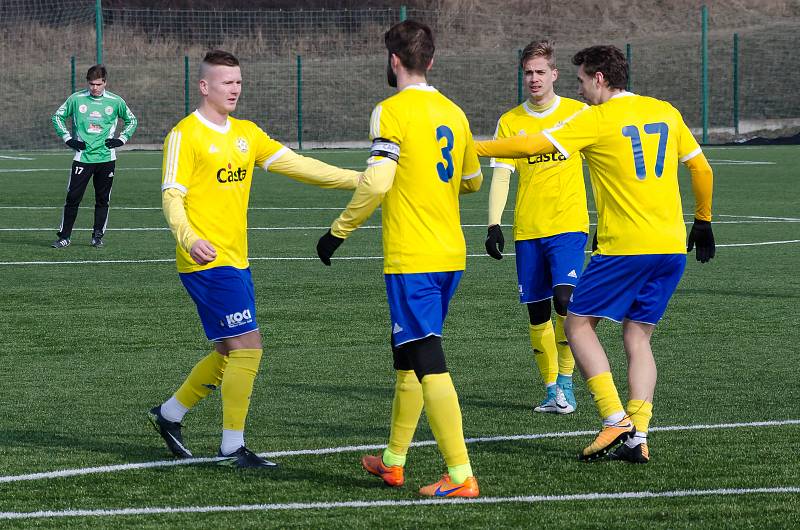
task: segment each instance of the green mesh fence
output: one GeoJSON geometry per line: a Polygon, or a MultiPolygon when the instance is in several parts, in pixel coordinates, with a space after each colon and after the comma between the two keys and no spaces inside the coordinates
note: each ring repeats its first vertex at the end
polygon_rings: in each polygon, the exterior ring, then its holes
{"type": "MultiPolygon", "coordinates": [[[[103,12],[103,59],[109,70],[108,89],[122,95],[140,120],[134,144],[161,144],[166,133],[186,113],[184,56],[190,57],[190,110],[197,107],[196,75],[198,62],[206,50],[217,47],[236,53],[243,65],[244,89],[236,115],[254,120],[278,140],[294,146],[301,135],[305,147],[365,141],[370,111],[376,102],[392,93],[385,83],[384,30],[400,19],[400,9],[215,11],[105,8],[103,12]],[[302,103],[298,106],[298,57],[302,66],[302,103]],[[302,131],[298,130],[298,115],[302,115],[302,131]]],[[[624,16],[609,10],[599,12],[565,11],[549,2],[515,16],[487,11],[471,1],[469,11],[455,1],[447,11],[408,9],[407,16],[430,23],[437,37],[437,53],[429,81],[465,109],[476,136],[492,135],[498,116],[517,103],[517,51],[535,37],[556,39],[560,76],[556,90],[563,96],[576,97],[575,67],[570,64],[572,53],[587,45],[605,43],[631,47],[633,91],[668,100],[681,110],[691,128],[702,126],[700,10],[674,11],[666,20],[624,16]]],[[[96,61],[94,0],[4,0],[0,22],[0,81],[8,96],[0,102],[5,127],[0,130],[0,148],[38,148],[59,146],[49,117],[70,92],[70,57],[75,55],[77,88],[83,88],[86,69],[96,61]]],[[[792,68],[800,20],[752,12],[737,18],[709,11],[709,121],[711,142],[733,138],[733,32],[739,33],[739,117],[742,134],[761,129],[785,135],[800,130],[800,99],[792,68]]]]}

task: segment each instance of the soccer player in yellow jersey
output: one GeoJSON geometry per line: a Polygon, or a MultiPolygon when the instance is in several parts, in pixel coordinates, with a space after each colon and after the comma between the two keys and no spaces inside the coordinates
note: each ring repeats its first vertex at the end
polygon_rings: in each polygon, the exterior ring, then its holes
{"type": "Polygon", "coordinates": [[[256,320],[255,295],[248,260],[247,235],[247,209],[255,165],[322,187],[354,189],[360,176],[357,172],[341,169],[298,155],[271,138],[252,122],[231,117],[241,93],[242,79],[238,59],[228,52],[215,50],[206,54],[200,66],[199,88],[201,97],[199,108],[176,125],[164,141],[162,199],[165,215],[176,240],[177,267],[181,281],[195,303],[207,337],[214,345],[214,350],[198,362],[174,395],[161,405],[150,410],[149,417],[173,454],[181,459],[193,456],[182,439],[180,423],[185,413],[217,387],[221,388],[223,415],[223,432],[219,453],[220,463],[238,467],[266,468],[276,466],[245,448],[244,428],[252,390],[262,354],[262,340],[256,320]]]}
{"type": "MultiPolygon", "coordinates": [[[[580,152],[574,152],[568,159],[559,153],[549,153],[518,159],[493,158],[490,165],[494,168],[489,196],[488,231],[486,242],[487,253],[496,259],[502,259],[504,237],[500,226],[502,214],[507,201],[511,174],[516,170],[518,177],[513,229],[520,303],[526,305],[529,318],[529,334],[535,360],[546,388],[545,398],[533,410],[537,412],[568,414],[576,409],[572,377],[575,362],[564,332],[564,322],[570,297],[583,268],[589,223],[580,152]],[[551,320],[551,298],[556,314],[555,328],[551,320]]],[[[498,123],[495,138],[505,138],[538,132],[567,119],[586,106],[581,102],[555,95],[554,84],[558,77],[553,43],[547,40],[530,42],[521,53],[520,64],[529,95],[526,101],[502,115],[498,123]]]]}
{"type": "Polygon", "coordinates": [[[571,60],[578,68],[579,93],[592,105],[562,125],[532,136],[490,141],[477,145],[480,155],[530,156],[557,151],[567,157],[580,150],[587,160],[598,214],[597,247],[573,293],[565,326],[572,350],[603,420],[603,430],[578,456],[583,460],[594,460],[607,455],[612,459],[645,464],[651,459],[646,437],[652,415],[656,368],[650,340],[656,324],[660,320],[686,266],[686,253],[696,247],[696,259],[704,264],[715,256],[715,244],[710,222],[713,176],[711,168],[679,112],[667,102],[626,92],[628,68],[624,55],[614,46],[595,46],[579,51],[571,60]],[[594,330],[601,318],[621,322],[624,347],[628,358],[629,401],[624,408],[612,379],[609,362],[594,330]],[[677,177],[677,162],[683,162],[690,170],[695,201],[694,221],[687,243],[677,177]]]}
{"type": "Polygon", "coordinates": [[[335,250],[381,203],[385,279],[391,319],[391,341],[396,379],[389,444],[381,456],[364,455],[361,462],[366,471],[382,478],[385,483],[397,487],[403,485],[406,456],[423,408],[448,469],[442,479],[419,490],[422,495],[440,497],[477,497],[479,492],[466,449],[457,394],[446,366],[441,339],[446,312],[466,265],[466,247],[460,223],[459,194],[477,191],[483,180],[468,121],[462,110],[425,81],[433,62],[434,46],[432,31],[419,21],[407,20],[392,27],[385,35],[389,63],[387,71],[390,86],[397,88],[397,93],[375,106],[370,121],[371,154],[362,180],[347,207],[317,244],[319,258],[328,266],[335,250]]]}

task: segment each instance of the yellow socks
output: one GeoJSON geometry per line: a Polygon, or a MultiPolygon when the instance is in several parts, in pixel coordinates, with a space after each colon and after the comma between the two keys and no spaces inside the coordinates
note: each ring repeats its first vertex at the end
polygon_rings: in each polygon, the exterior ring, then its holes
{"type": "Polygon", "coordinates": [[[575,361],[564,331],[564,322],[566,317],[556,313],[556,322],[554,332],[557,351],[558,365],[558,374],[571,376],[574,370],[575,365],[575,361]]]}
{"type": "Polygon", "coordinates": [[[649,424],[652,417],[653,404],[643,400],[629,400],[627,404],[626,411],[632,420],[636,429],[637,433],[647,434],[649,428],[649,424]]]}
{"type": "Polygon", "coordinates": [[[615,386],[610,372],[604,372],[590,378],[586,382],[589,390],[593,397],[600,415],[606,423],[615,423],[624,417],[624,409],[615,386]]]}
{"type": "Polygon", "coordinates": [[[534,357],[543,381],[548,386],[554,384],[556,381],[559,369],[558,364],[558,353],[553,325],[551,321],[540,324],[531,324],[529,327],[530,341],[534,353],[534,357]]]}
{"type": "Polygon", "coordinates": [[[194,367],[182,385],[175,393],[175,398],[188,409],[193,407],[201,400],[211,393],[211,391],[220,385],[227,362],[227,357],[218,353],[217,351],[213,351],[198,362],[194,367]]]}
{"type": "Polygon", "coordinates": [[[243,431],[250,403],[250,398],[262,355],[262,349],[239,349],[230,351],[228,357],[228,364],[222,379],[223,430],[243,431]]]}
{"type": "Polygon", "coordinates": [[[455,484],[462,484],[468,477],[473,476],[473,472],[470,463],[465,464],[456,466],[448,466],[448,473],[450,477],[451,482],[455,484]]]}
{"type": "Polygon", "coordinates": [[[392,415],[391,428],[388,446],[383,455],[383,463],[388,466],[395,465],[405,466],[406,455],[423,408],[423,388],[413,370],[397,370],[395,391],[392,409],[392,415]]]}
{"type": "Polygon", "coordinates": [[[429,374],[423,377],[422,386],[424,401],[424,408],[432,431],[449,470],[455,470],[456,476],[451,475],[451,479],[457,483],[463,482],[466,477],[460,477],[463,473],[463,466],[469,465],[469,460],[463,434],[461,413],[457,395],[449,373],[429,374]]]}

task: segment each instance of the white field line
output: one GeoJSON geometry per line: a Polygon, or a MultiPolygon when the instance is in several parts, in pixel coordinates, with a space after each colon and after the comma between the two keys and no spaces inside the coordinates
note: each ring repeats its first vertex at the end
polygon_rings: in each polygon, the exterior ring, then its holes
{"type": "MultiPolygon", "coordinates": [[[[0,174],[27,173],[50,172],[60,172],[69,173],[70,167],[63,167],[61,168],[0,168],[0,174]]],[[[717,159],[709,159],[709,164],[717,166],[722,165],[775,165],[778,163],[771,161],[761,161],[717,159]]],[[[162,171],[162,166],[156,167],[117,167],[115,172],[122,173],[129,171],[162,171]]],[[[337,165],[338,167],[358,171],[364,171],[365,165],[354,166],[348,165],[337,165]]],[[[33,160],[32,158],[14,157],[0,155],[0,159],[25,160],[33,160]]],[[[491,169],[491,166],[487,164],[481,164],[481,169],[491,169]]]]}
{"type": "MultiPolygon", "coordinates": [[[[70,167],[65,167],[63,168],[0,168],[0,174],[13,173],[49,172],[62,172],[68,175],[71,171],[70,167]]],[[[127,168],[115,168],[115,174],[120,172],[131,171],[142,171],[161,170],[161,167],[131,167],[127,168]]]]}
{"type": "MultiPolygon", "coordinates": [[[[302,149],[292,149],[301,154],[339,154],[362,153],[368,152],[369,148],[369,141],[365,138],[363,147],[345,147],[341,148],[333,147],[329,147],[302,149]]],[[[13,153],[14,156],[28,156],[32,157],[51,156],[63,157],[67,159],[71,160],[72,154],[69,150],[61,148],[46,149],[28,151],[10,150],[2,150],[6,153],[13,153]]],[[[733,150],[737,151],[748,150],[756,151],[772,149],[773,146],[765,145],[708,145],[703,148],[704,153],[719,150],[733,150]]],[[[125,157],[140,155],[152,156],[162,152],[161,148],[152,149],[140,146],[133,145],[130,149],[121,149],[125,157]]],[[[491,137],[476,137],[475,141],[491,140],[491,137]]]]}
{"type": "MultiPolygon", "coordinates": [[[[328,207],[265,207],[249,206],[248,211],[340,211],[344,209],[345,205],[340,206],[328,207]]],[[[800,222],[800,218],[794,217],[761,216],[749,215],[714,214],[714,218],[725,218],[762,221],[779,221],[800,222]]],[[[64,206],[55,206],[51,205],[45,206],[0,205],[0,210],[62,210],[64,206]]],[[[127,211],[162,211],[162,208],[157,206],[147,207],[113,206],[112,210],[127,211]]],[[[485,212],[486,208],[461,208],[461,212],[470,211],[478,211],[485,212]]],[[[689,224],[692,220],[694,216],[691,212],[682,214],[688,219],[685,223],[689,224]]],[[[94,210],[94,206],[80,206],[79,209],[94,210]]],[[[596,215],[597,211],[589,210],[588,213],[596,215]]],[[[504,212],[513,212],[513,209],[505,209],[504,212]]],[[[723,221],[714,221],[715,224],[723,223],[723,221]]],[[[510,226],[508,223],[501,226],[510,226]]]]}
{"type": "Polygon", "coordinates": [[[126,508],[120,509],[85,509],[54,511],[20,512],[0,512],[0,520],[78,517],[100,517],[200,513],[245,512],[299,510],[329,510],[342,509],[443,505],[483,505],[513,503],[538,503],[641,499],[672,498],[766,494],[800,494],[800,487],[792,486],[775,487],[710,489],[658,491],[633,491],[614,493],[605,492],[557,495],[537,495],[506,497],[481,497],[474,499],[453,498],[435,499],[403,500],[285,503],[237,505],[126,508]]]}
{"type": "Polygon", "coordinates": [[[775,165],[778,163],[771,161],[760,161],[738,160],[729,160],[721,159],[717,160],[713,159],[709,159],[708,162],[712,165],[775,165]]]}
{"type": "MultiPolygon", "coordinates": [[[[782,223],[793,223],[800,222],[800,218],[762,218],[762,219],[726,221],[716,221],[713,225],[730,224],[759,224],[782,223]]],[[[258,227],[250,226],[247,230],[256,231],[287,231],[310,230],[326,230],[330,226],[288,226],[258,227]]],[[[42,231],[49,232],[55,229],[52,227],[1,227],[0,232],[40,232],[42,231]]],[[[147,231],[168,231],[169,227],[125,227],[121,228],[108,228],[106,232],[147,231]]],[[[486,228],[486,223],[479,224],[462,224],[461,228],[486,228]]],[[[363,225],[358,229],[381,229],[381,225],[363,225]]],[[[74,228],[73,231],[83,231],[88,232],[94,230],[90,228],[74,228]]],[[[502,227],[511,228],[511,225],[503,224],[502,227]]],[[[589,223],[590,227],[596,226],[596,223],[589,223]]],[[[690,225],[693,221],[686,221],[685,224],[690,225]]]]}
{"type": "MultiPolygon", "coordinates": [[[[114,473],[132,470],[210,463],[219,460],[215,457],[157,461],[60,470],[19,475],[0,476],[0,483],[8,483],[107,473],[114,473]]],[[[704,424],[651,427],[650,432],[662,432],[773,427],[800,425],[800,419],[736,423],[704,424]]],[[[571,431],[531,434],[466,438],[466,444],[515,441],[526,441],[551,438],[568,438],[593,435],[597,431],[571,431]]],[[[260,453],[261,457],[268,458],[294,456],[336,454],[354,452],[366,452],[386,448],[384,444],[333,447],[317,449],[290,450],[260,453]]],[[[411,446],[416,447],[436,445],[435,439],[413,442],[411,446]]]]}
{"type": "MultiPolygon", "coordinates": [[[[121,260],[83,260],[61,261],[14,261],[0,262],[0,266],[29,265],[78,265],[83,264],[87,265],[108,264],[137,264],[160,263],[175,263],[175,258],[164,258],[160,259],[121,260]]],[[[716,248],[729,247],[741,247],[774,245],[800,243],[800,239],[796,240],[773,241],[749,243],[725,244],[717,244],[716,248]]],[[[320,258],[313,256],[294,257],[289,256],[285,257],[249,257],[248,261],[315,261],[320,258]]],[[[349,261],[372,260],[382,260],[384,256],[336,256],[333,260],[349,261]]],[[[488,258],[488,254],[482,253],[476,254],[467,254],[467,258],[488,258]]],[[[515,257],[515,253],[510,252],[502,254],[507,257],[515,257]]],[[[586,254],[592,253],[587,249],[586,254]]]]}

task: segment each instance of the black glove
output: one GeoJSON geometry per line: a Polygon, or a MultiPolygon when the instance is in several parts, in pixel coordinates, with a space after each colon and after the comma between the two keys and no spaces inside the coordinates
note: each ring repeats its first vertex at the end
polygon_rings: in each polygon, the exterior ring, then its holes
{"type": "Polygon", "coordinates": [[[336,250],[342,243],[344,239],[334,236],[329,229],[319,240],[316,247],[317,253],[321,261],[327,266],[331,266],[331,258],[336,250]]]}
{"type": "Polygon", "coordinates": [[[106,147],[110,149],[121,147],[124,143],[122,140],[114,138],[109,138],[104,141],[106,147]]]}
{"type": "Polygon", "coordinates": [[[597,231],[595,231],[593,235],[593,237],[591,245],[591,251],[593,252],[597,250],[598,248],[598,244],[597,231]]]}
{"type": "Polygon", "coordinates": [[[502,252],[504,248],[504,237],[500,225],[498,224],[489,226],[485,243],[485,247],[487,254],[500,261],[503,257],[502,252]]]}
{"type": "Polygon", "coordinates": [[[688,237],[687,252],[692,250],[696,244],[696,259],[702,263],[706,263],[715,256],[715,241],[710,221],[704,221],[695,219],[688,237]]]}
{"type": "Polygon", "coordinates": [[[77,151],[82,151],[86,149],[86,143],[82,141],[78,140],[74,138],[71,138],[64,143],[69,147],[77,151]]]}

